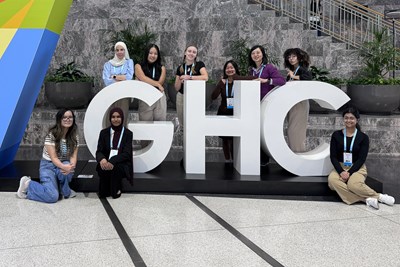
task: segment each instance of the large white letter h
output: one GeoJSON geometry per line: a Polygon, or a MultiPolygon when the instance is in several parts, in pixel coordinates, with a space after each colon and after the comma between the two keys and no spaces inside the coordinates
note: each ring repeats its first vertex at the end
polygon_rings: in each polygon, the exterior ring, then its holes
{"type": "Polygon", "coordinates": [[[234,166],[239,173],[243,175],[260,175],[260,83],[257,81],[234,81],[234,116],[205,116],[205,81],[185,81],[184,112],[184,166],[187,173],[205,174],[205,136],[234,136],[234,166]]]}

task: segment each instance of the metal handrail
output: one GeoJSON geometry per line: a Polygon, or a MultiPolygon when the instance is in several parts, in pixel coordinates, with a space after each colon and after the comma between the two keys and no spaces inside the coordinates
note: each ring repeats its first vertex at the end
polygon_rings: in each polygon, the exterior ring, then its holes
{"type": "Polygon", "coordinates": [[[336,0],[324,0],[320,5],[318,0],[253,0],[257,3],[261,5],[265,8],[276,10],[280,15],[284,15],[297,21],[308,25],[310,29],[314,29],[329,35],[347,44],[352,47],[360,47],[366,41],[373,41],[374,30],[379,30],[386,29],[389,35],[394,35],[393,37],[398,40],[396,35],[400,32],[400,21],[386,20],[383,14],[362,5],[354,1],[336,0]]]}

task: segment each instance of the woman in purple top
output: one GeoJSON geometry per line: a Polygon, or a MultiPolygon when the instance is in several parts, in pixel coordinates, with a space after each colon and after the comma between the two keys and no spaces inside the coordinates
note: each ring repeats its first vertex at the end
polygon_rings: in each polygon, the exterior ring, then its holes
{"type": "MultiPolygon", "coordinates": [[[[261,83],[260,98],[261,101],[267,93],[276,86],[284,85],[286,82],[285,78],[279,72],[276,67],[271,64],[268,64],[268,59],[264,48],[260,45],[256,45],[251,48],[248,58],[250,68],[249,69],[249,75],[256,76],[261,83]]],[[[261,166],[266,166],[269,161],[269,157],[261,148],[260,153],[261,159],[260,157],[261,166]]]]}
{"type": "Polygon", "coordinates": [[[256,76],[261,83],[260,100],[262,100],[267,93],[276,86],[280,86],[285,84],[286,82],[285,78],[281,75],[277,68],[271,64],[268,64],[268,59],[264,48],[260,45],[256,45],[251,48],[248,59],[250,68],[249,71],[249,75],[256,76]]]}

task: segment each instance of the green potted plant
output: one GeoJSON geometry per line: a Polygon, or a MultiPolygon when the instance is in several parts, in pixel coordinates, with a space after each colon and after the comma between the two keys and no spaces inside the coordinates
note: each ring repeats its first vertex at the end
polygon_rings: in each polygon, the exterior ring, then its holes
{"type": "Polygon", "coordinates": [[[372,41],[364,42],[358,51],[363,67],[357,77],[348,80],[348,88],[347,92],[351,100],[351,104],[358,108],[362,113],[372,113],[389,114],[400,107],[400,79],[389,78],[389,72],[399,68],[399,50],[392,46],[392,37],[387,34],[387,29],[374,31],[374,38],[372,41]]]}
{"type": "Polygon", "coordinates": [[[92,78],[79,69],[75,62],[65,63],[61,63],[59,68],[49,72],[45,79],[45,94],[48,101],[56,106],[56,108],[81,108],[87,106],[92,97],[93,76],[92,78]]]}

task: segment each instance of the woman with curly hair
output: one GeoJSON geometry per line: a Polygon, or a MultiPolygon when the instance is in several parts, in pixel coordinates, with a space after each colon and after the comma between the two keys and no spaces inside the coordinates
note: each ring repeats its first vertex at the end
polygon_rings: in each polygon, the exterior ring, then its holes
{"type": "MultiPolygon", "coordinates": [[[[309,109],[309,100],[305,100],[298,103],[290,109],[287,116],[288,124],[287,134],[288,136],[288,144],[293,152],[306,152],[305,146],[309,109]]],[[[285,51],[283,56],[284,58],[284,65],[287,71],[287,81],[291,82],[293,81],[312,80],[312,76],[308,68],[310,64],[310,58],[307,53],[299,48],[290,48],[285,51]]]]}
{"type": "Polygon", "coordinates": [[[40,163],[40,182],[32,181],[30,177],[26,176],[22,177],[20,181],[20,185],[16,195],[20,198],[33,200],[48,203],[54,203],[58,201],[60,193],[65,198],[71,198],[77,195],[69,186],[73,176],[77,161],[78,144],[79,142],[77,126],[75,120],[75,116],[72,110],[68,109],[60,109],[56,115],[56,124],[50,128],[49,132],[45,138],[42,159],[40,163]]]}

